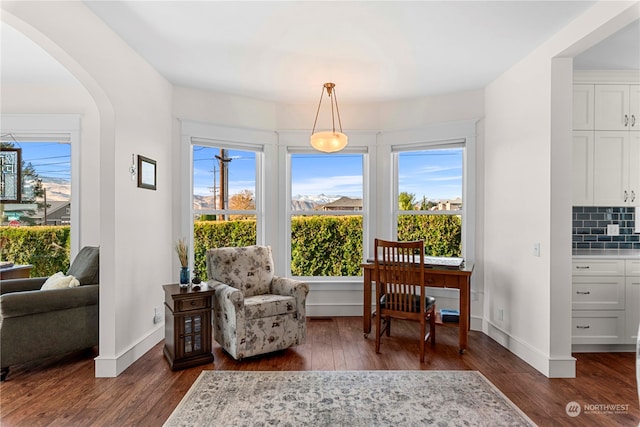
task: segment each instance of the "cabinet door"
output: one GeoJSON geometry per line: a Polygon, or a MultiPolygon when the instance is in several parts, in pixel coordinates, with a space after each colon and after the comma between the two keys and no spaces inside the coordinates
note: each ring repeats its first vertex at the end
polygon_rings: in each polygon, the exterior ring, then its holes
{"type": "Polygon", "coordinates": [[[630,130],[629,94],[630,90],[629,85],[595,85],[595,129],[600,130],[630,130]]]}
{"type": "Polygon", "coordinates": [[[586,84],[577,84],[573,86],[573,130],[594,130],[594,85],[586,84]]]}
{"type": "Polygon", "coordinates": [[[593,132],[589,131],[573,131],[572,157],[573,161],[572,166],[572,177],[573,193],[572,200],[574,206],[589,206],[593,205],[593,159],[594,155],[593,132]]]}
{"type": "Polygon", "coordinates": [[[625,206],[629,197],[629,191],[628,186],[629,174],[628,170],[629,162],[629,144],[630,132],[618,132],[596,131],[594,142],[594,204],[605,206],[625,206]]]}
{"type": "Polygon", "coordinates": [[[635,132],[630,132],[629,145],[629,169],[628,202],[630,206],[636,206],[636,221],[638,221],[640,217],[637,215],[640,211],[640,131],[635,132]]]}
{"type": "Polygon", "coordinates": [[[630,85],[630,130],[640,130],[640,85],[630,85]]]}

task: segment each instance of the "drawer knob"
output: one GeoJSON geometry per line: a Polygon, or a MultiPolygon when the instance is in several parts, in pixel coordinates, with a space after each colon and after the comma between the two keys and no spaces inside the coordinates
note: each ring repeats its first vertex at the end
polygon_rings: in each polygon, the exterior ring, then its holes
{"type": "Polygon", "coordinates": [[[576,269],[588,269],[591,267],[589,266],[576,266],[576,269]]]}
{"type": "Polygon", "coordinates": [[[196,304],[196,302],[195,301],[191,301],[191,306],[197,305],[196,304]]]}
{"type": "Polygon", "coordinates": [[[576,294],[581,295],[590,295],[590,291],[577,291],[576,294]]]}
{"type": "Polygon", "coordinates": [[[591,327],[588,325],[577,325],[576,328],[579,329],[588,329],[591,327]]]}

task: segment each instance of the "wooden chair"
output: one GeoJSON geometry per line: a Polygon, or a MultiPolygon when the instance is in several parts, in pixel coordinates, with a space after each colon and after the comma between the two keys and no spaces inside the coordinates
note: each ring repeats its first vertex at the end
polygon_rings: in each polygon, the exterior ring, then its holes
{"type": "Polygon", "coordinates": [[[435,345],[435,323],[436,317],[435,298],[426,295],[424,257],[424,241],[400,242],[375,239],[375,264],[374,277],[376,285],[376,353],[380,353],[380,343],[382,334],[386,331],[387,336],[390,336],[390,330],[391,318],[407,319],[420,322],[420,361],[424,363],[425,349],[425,342],[431,337],[431,344],[435,345]],[[425,332],[427,322],[429,326],[429,333],[425,332]]]}

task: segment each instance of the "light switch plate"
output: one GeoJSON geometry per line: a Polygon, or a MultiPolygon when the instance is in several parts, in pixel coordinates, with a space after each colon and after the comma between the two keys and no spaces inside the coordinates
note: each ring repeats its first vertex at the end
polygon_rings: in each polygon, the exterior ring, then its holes
{"type": "Polygon", "coordinates": [[[619,225],[617,224],[608,224],[607,227],[607,235],[612,236],[618,236],[619,234],[619,225]]]}

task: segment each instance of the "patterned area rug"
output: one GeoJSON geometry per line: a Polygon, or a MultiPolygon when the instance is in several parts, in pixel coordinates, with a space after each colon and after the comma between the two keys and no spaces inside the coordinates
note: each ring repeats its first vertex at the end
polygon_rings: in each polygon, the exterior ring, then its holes
{"type": "Polygon", "coordinates": [[[203,371],[167,421],[164,426],[350,426],[417,426],[426,425],[449,426],[536,426],[533,422],[478,371],[330,371],[308,372],[273,372],[203,371]]]}

